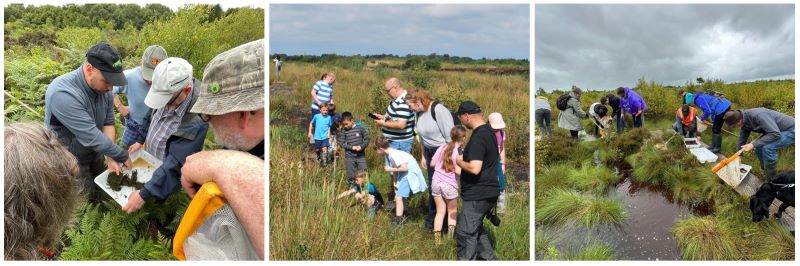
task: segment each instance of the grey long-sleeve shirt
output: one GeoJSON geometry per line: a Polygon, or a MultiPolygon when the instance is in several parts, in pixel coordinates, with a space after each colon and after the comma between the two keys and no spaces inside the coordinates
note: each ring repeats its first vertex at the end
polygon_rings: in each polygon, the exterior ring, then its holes
{"type": "Polygon", "coordinates": [[[84,77],[81,65],[75,70],[58,77],[49,85],[45,95],[45,127],[55,131],[59,139],[80,162],[87,162],[93,159],[92,152],[108,156],[119,162],[125,162],[128,158],[127,151],[118,146],[102,132],[103,126],[114,125],[115,120],[113,108],[113,94],[110,92],[99,94],[90,88],[84,77]]]}
{"type": "Polygon", "coordinates": [[[743,125],[740,131],[740,134],[738,142],[739,146],[745,145],[752,130],[753,131],[762,134],[757,140],[753,142],[753,146],[757,148],[778,140],[781,132],[794,129],[795,122],[794,118],[779,112],[765,108],[755,108],[751,109],[742,110],[743,120],[743,125]]]}
{"type": "Polygon", "coordinates": [[[364,127],[359,125],[355,125],[349,129],[344,129],[339,133],[337,135],[337,141],[341,147],[345,149],[346,156],[351,158],[356,157],[363,157],[366,148],[369,144],[370,140],[368,130],[364,127]],[[351,149],[355,146],[360,146],[362,150],[356,151],[351,149]]]}

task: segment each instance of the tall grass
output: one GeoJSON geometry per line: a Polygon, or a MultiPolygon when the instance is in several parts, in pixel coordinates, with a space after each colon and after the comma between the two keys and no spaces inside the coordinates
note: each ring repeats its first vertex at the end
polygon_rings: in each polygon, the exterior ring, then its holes
{"type": "Polygon", "coordinates": [[[572,222],[576,222],[584,226],[590,227],[597,225],[618,225],[624,223],[627,217],[627,214],[622,206],[617,202],[608,198],[583,194],[573,190],[557,189],[549,193],[541,200],[537,201],[536,222],[546,224],[553,224],[557,225],[572,222]]]}
{"type": "MultiPolygon", "coordinates": [[[[353,200],[332,201],[334,197],[346,189],[346,171],[343,165],[343,156],[338,159],[335,174],[332,167],[321,168],[307,151],[306,126],[287,123],[270,125],[270,259],[278,260],[455,260],[455,241],[447,239],[442,246],[435,246],[432,234],[422,231],[428,200],[427,192],[414,195],[407,201],[406,212],[410,219],[400,230],[389,225],[394,214],[380,211],[370,220],[364,205],[348,207],[353,200]]],[[[310,89],[323,73],[332,72],[338,77],[334,89],[334,99],[339,113],[346,111],[353,113],[356,120],[368,128],[372,140],[381,132],[365,114],[376,106],[384,111],[391,99],[381,90],[386,77],[393,76],[403,78],[403,72],[382,66],[380,74],[367,69],[357,71],[335,65],[320,66],[301,62],[284,62],[279,86],[291,90],[278,97],[270,97],[270,106],[284,110],[271,113],[270,119],[280,119],[289,115],[306,115],[310,110],[310,89]],[[298,107],[302,114],[296,113],[298,107]]],[[[510,163],[528,163],[528,81],[522,76],[496,76],[474,73],[431,72],[432,78],[429,89],[436,98],[448,96],[448,88],[466,80],[475,83],[478,87],[464,90],[464,96],[477,102],[487,117],[490,112],[501,112],[507,125],[507,158],[510,163]],[[491,94],[482,92],[491,89],[504,92],[491,94]]],[[[489,233],[498,258],[513,260],[528,260],[530,235],[529,192],[528,183],[516,180],[512,173],[507,173],[507,212],[501,215],[501,227],[495,227],[488,222],[483,223],[489,233]]],[[[369,148],[366,154],[369,178],[387,202],[392,200],[387,193],[392,190],[391,177],[383,171],[384,159],[369,148]]],[[[412,155],[419,157],[418,141],[412,155]]],[[[404,82],[404,88],[413,88],[410,82],[404,82]]],[[[457,106],[446,106],[454,111],[457,106]]]]}
{"type": "Polygon", "coordinates": [[[735,233],[719,221],[711,217],[694,217],[678,222],[674,230],[677,242],[681,250],[683,259],[692,260],[735,260],[740,259],[741,253],[736,245],[735,237],[735,233]]]}

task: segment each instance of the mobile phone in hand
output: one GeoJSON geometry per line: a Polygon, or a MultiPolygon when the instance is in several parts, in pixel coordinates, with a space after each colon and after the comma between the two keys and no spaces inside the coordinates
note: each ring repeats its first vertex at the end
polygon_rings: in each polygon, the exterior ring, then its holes
{"type": "Polygon", "coordinates": [[[375,113],[368,113],[368,116],[373,119],[376,120],[380,119],[379,118],[375,113]]]}

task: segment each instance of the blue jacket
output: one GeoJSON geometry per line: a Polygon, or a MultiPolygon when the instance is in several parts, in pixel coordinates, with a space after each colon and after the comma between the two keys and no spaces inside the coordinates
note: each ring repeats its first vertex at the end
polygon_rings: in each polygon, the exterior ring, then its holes
{"type": "MultiPolygon", "coordinates": [[[[202,150],[209,125],[205,122],[196,114],[187,111],[176,132],[168,138],[166,146],[166,154],[160,167],[154,171],[152,178],[148,181],[140,191],[140,196],[145,200],[151,197],[155,197],[160,200],[163,200],[173,193],[181,189],[181,169],[187,157],[202,150]]],[[[199,93],[192,93],[192,101],[189,108],[196,102],[199,93]]],[[[146,116],[145,123],[145,128],[149,128],[151,116],[146,116]]],[[[144,139],[139,142],[143,143],[144,139]]]]}
{"type": "Polygon", "coordinates": [[[698,93],[694,95],[695,106],[703,111],[703,116],[699,119],[702,121],[706,120],[710,116],[713,122],[715,116],[719,115],[725,112],[731,106],[731,102],[726,99],[721,99],[714,96],[706,94],[702,91],[698,91],[698,93]]]}

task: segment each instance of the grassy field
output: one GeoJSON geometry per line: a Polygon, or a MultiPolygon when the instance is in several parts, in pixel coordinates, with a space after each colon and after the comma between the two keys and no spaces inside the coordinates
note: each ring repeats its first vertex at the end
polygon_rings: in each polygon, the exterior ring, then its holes
{"type": "MultiPolygon", "coordinates": [[[[337,77],[334,100],[337,104],[337,112],[350,111],[367,126],[373,139],[381,131],[365,118],[368,111],[382,111],[390,100],[383,91],[383,83],[388,77],[395,76],[402,79],[406,88],[425,87],[450,108],[457,107],[457,101],[470,98],[480,104],[486,116],[491,112],[502,112],[508,128],[507,156],[510,162],[521,168],[528,169],[529,80],[527,75],[493,75],[469,72],[425,71],[404,71],[380,66],[372,70],[356,70],[335,66],[322,66],[305,63],[284,62],[279,82],[270,77],[270,224],[269,254],[273,260],[455,260],[455,242],[449,239],[441,246],[435,246],[432,234],[422,231],[424,217],[427,213],[427,193],[411,196],[407,212],[411,219],[402,229],[394,229],[389,225],[393,214],[381,211],[371,220],[363,207],[348,208],[349,200],[333,202],[334,197],[346,189],[346,172],[341,161],[337,161],[335,174],[333,167],[320,168],[314,159],[310,159],[305,137],[310,109],[309,90],[324,72],[334,72],[337,77]]],[[[501,216],[501,227],[495,227],[487,221],[485,225],[492,237],[496,254],[504,260],[529,260],[530,223],[529,218],[529,184],[525,175],[512,173],[508,177],[507,212],[501,216]]],[[[383,158],[370,150],[367,155],[369,177],[386,199],[392,180],[382,169],[383,158]]],[[[413,153],[418,154],[418,142],[413,153]]]]}
{"type": "MultiPolygon", "coordinates": [[[[554,108],[553,122],[554,136],[537,141],[535,146],[536,176],[535,184],[536,222],[535,255],[537,259],[554,260],[586,260],[629,259],[618,254],[612,243],[606,243],[600,235],[592,235],[607,228],[624,227],[631,221],[630,210],[619,197],[607,192],[625,182],[653,189],[668,201],[693,210],[693,214],[683,218],[675,217],[676,221],[670,230],[680,253],[680,258],[686,260],[794,260],[794,238],[775,218],[756,223],[752,222],[747,198],[739,195],[710,172],[711,164],[702,165],[692,159],[678,138],[672,138],[667,145],[667,150],[656,149],[655,144],[664,142],[670,137],[674,111],[678,107],[677,88],[668,88],[643,82],[639,91],[651,108],[645,115],[645,130],[628,130],[622,135],[612,134],[612,139],[569,145],[568,132],[556,127],[558,110],[554,108]],[[564,228],[577,228],[588,232],[587,245],[578,249],[562,245],[556,241],[564,228]]],[[[793,106],[793,81],[760,82],[732,84],[713,83],[714,90],[722,90],[733,103],[734,109],[768,106],[779,110],[783,107],[793,106]],[[774,96],[771,100],[762,95],[774,96]],[[758,96],[746,97],[757,92],[758,96]]],[[[779,152],[779,170],[792,170],[794,166],[794,146],[779,152]]],[[[739,131],[724,127],[729,133],[724,133],[722,153],[732,155],[739,131]]],[[[742,162],[753,166],[752,173],[763,178],[763,174],[753,153],[744,153],[742,162]]],[[[583,106],[588,106],[609,92],[585,92],[581,99],[583,106]]],[[[700,135],[707,141],[711,138],[710,128],[700,135]]],[[[560,92],[546,95],[553,103],[560,92]]],[[[785,109],[786,114],[795,115],[792,109],[785,109]]],[[[622,234],[612,229],[612,235],[622,234]]],[[[751,141],[759,135],[751,134],[751,141]]]]}

